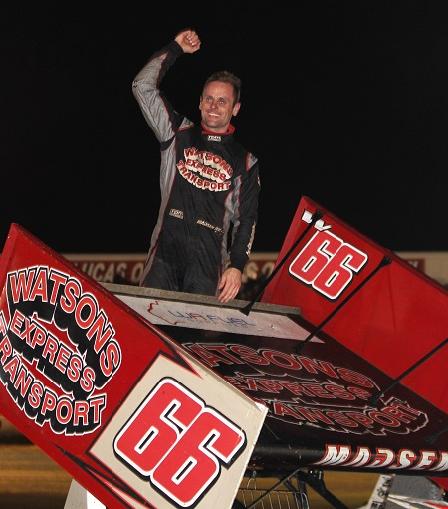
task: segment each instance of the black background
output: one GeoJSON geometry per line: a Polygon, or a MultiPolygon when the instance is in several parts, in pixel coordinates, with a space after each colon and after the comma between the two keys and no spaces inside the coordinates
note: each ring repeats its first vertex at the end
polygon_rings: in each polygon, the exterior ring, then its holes
{"type": "Polygon", "coordinates": [[[64,3],[62,7],[2,8],[0,15],[0,123],[1,213],[0,250],[12,221],[22,225],[60,253],[115,252],[146,252],[159,205],[159,149],[153,134],[145,122],[131,93],[131,81],[153,52],[171,40],[183,27],[195,27],[203,42],[199,53],[182,56],[166,77],[162,86],[176,109],[194,120],[199,120],[198,101],[204,78],[217,69],[229,69],[243,78],[243,106],[235,122],[240,141],[260,159],[262,189],[254,251],[279,251],[302,194],[310,197],[382,246],[395,250],[447,250],[445,173],[448,164],[447,143],[448,85],[448,12],[443,1],[334,2],[308,2],[314,6],[301,7],[277,2],[261,8],[255,3],[195,3],[183,4],[125,3],[112,7],[87,7],[64,3]]]}

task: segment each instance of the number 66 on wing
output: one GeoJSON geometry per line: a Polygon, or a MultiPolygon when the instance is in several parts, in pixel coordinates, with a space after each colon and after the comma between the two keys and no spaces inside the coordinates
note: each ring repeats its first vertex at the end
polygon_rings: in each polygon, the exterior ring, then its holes
{"type": "Polygon", "coordinates": [[[214,483],[218,478],[223,464],[227,466],[238,457],[246,440],[245,433],[218,411],[208,406],[192,392],[178,382],[166,377],[156,385],[115,437],[113,450],[123,463],[135,471],[139,476],[148,480],[162,495],[183,507],[188,507],[195,503],[214,483]]]}
{"type": "Polygon", "coordinates": [[[353,273],[357,273],[364,265],[368,258],[366,254],[345,242],[329,231],[317,231],[294,259],[289,268],[290,274],[298,279],[311,286],[316,290],[332,300],[336,299],[349,284],[353,278],[353,273]]]}

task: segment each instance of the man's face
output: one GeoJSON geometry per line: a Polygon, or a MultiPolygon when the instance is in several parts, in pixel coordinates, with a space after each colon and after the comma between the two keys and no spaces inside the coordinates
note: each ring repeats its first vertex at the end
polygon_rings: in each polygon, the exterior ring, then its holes
{"type": "Polygon", "coordinates": [[[207,130],[218,133],[222,133],[226,132],[230,123],[232,116],[236,116],[240,107],[240,103],[234,104],[233,86],[229,83],[217,81],[212,81],[207,84],[203,91],[200,101],[199,108],[201,112],[202,124],[207,130]]]}

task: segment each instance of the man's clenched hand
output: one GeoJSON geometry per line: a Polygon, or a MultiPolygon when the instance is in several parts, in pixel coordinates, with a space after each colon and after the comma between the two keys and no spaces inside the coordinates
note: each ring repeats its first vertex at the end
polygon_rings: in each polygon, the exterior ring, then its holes
{"type": "Polygon", "coordinates": [[[201,43],[200,38],[194,30],[185,30],[180,32],[176,35],[175,40],[181,47],[184,53],[194,53],[200,49],[201,43]]]}

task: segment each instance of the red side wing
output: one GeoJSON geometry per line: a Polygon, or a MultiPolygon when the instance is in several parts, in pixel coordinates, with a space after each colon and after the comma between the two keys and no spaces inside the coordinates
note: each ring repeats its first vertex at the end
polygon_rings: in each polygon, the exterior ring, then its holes
{"type": "MultiPolygon", "coordinates": [[[[394,380],[443,342],[448,336],[448,296],[447,291],[389,251],[383,248],[359,233],[309,198],[304,197],[300,202],[277,262],[282,260],[299,237],[303,234],[317,209],[323,212],[323,217],[309,230],[265,291],[262,301],[278,304],[298,306],[304,318],[317,327],[324,323],[322,330],[394,380]]],[[[448,377],[446,373],[447,346],[438,351],[406,376],[401,383],[446,413],[448,412],[448,377]]],[[[448,425],[447,421],[439,424],[441,428],[448,425]]]]}
{"type": "Polygon", "coordinates": [[[97,283],[78,271],[69,263],[17,225],[12,225],[0,262],[0,412],[99,499],[112,509],[131,507],[206,507],[209,499],[219,497],[225,507],[230,507],[248,461],[266,412],[201,366],[156,327],[145,321],[97,283]]]}

